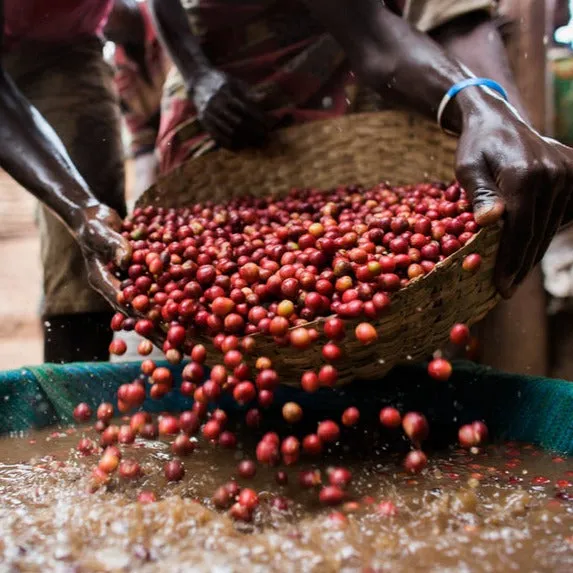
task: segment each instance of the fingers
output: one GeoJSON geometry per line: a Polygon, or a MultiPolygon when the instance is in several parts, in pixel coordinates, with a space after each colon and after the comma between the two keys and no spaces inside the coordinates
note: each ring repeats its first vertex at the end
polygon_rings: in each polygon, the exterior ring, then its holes
{"type": "Polygon", "coordinates": [[[473,205],[475,221],[482,226],[488,226],[499,222],[505,210],[505,205],[500,195],[497,184],[488,165],[485,157],[480,153],[473,155],[460,144],[456,159],[456,177],[466,191],[469,199],[473,205]]]}
{"type": "Polygon", "coordinates": [[[563,209],[563,216],[561,222],[561,227],[569,226],[573,221],[573,199],[570,198],[570,195],[566,195],[568,200],[563,209]]]}
{"type": "Polygon", "coordinates": [[[208,109],[203,117],[202,121],[205,128],[218,144],[228,149],[233,149],[233,135],[235,131],[235,126],[229,124],[223,119],[222,119],[208,109]]]}
{"type": "Polygon", "coordinates": [[[571,150],[549,139],[544,139],[542,154],[537,150],[537,155],[543,158],[532,166],[528,175],[522,186],[535,203],[535,214],[536,218],[527,256],[522,268],[514,279],[516,285],[523,281],[530,270],[540,262],[566,215],[571,202],[571,190],[569,180],[571,150]]]}
{"type": "Polygon", "coordinates": [[[518,278],[525,276],[530,269],[533,261],[531,254],[537,250],[531,230],[535,225],[534,205],[522,209],[508,212],[501,237],[495,271],[494,280],[499,291],[505,298],[510,298],[514,293],[519,283],[518,278]]]}
{"type": "Polygon", "coordinates": [[[212,98],[203,115],[202,120],[205,127],[221,146],[234,149],[250,145],[256,145],[264,142],[267,132],[266,120],[264,114],[249,98],[245,91],[231,83],[226,85],[212,98]]]}
{"type": "Polygon", "coordinates": [[[518,283],[516,278],[529,270],[528,266],[532,265],[532,253],[536,252],[536,246],[534,240],[536,222],[535,221],[535,201],[508,204],[504,218],[504,224],[497,257],[494,278],[495,283],[500,293],[506,298],[512,296],[518,283]]]}
{"type": "Polygon", "coordinates": [[[246,89],[237,83],[233,83],[229,86],[230,96],[231,94],[230,102],[231,106],[238,112],[241,112],[244,117],[250,118],[251,125],[266,126],[266,120],[265,115],[259,106],[249,95],[246,89]]]}
{"type": "MultiPolygon", "coordinates": [[[[568,182],[567,176],[561,178],[562,192],[564,195],[562,209],[562,218],[560,224],[562,227],[573,223],[573,197],[572,199],[573,186],[570,181],[568,182]]],[[[559,151],[565,166],[565,170],[567,171],[567,166],[573,166],[573,149],[553,140],[549,138],[545,138],[545,140],[551,142],[559,151]]]]}
{"type": "Polygon", "coordinates": [[[118,233],[113,235],[110,246],[113,250],[113,255],[111,258],[116,266],[122,269],[126,269],[129,265],[131,258],[132,249],[127,239],[118,233]]]}
{"type": "MultiPolygon", "coordinates": [[[[554,197],[547,218],[546,223],[541,235],[541,239],[532,262],[530,268],[534,267],[540,262],[561,225],[570,203],[570,195],[567,188],[565,179],[561,173],[556,178],[553,184],[554,194],[544,194],[554,197]]],[[[518,284],[525,279],[526,272],[519,274],[516,280],[518,284]]]]}
{"type": "Polygon", "coordinates": [[[506,131],[503,122],[495,125],[495,137],[490,139],[494,143],[486,147],[477,129],[462,135],[458,148],[456,174],[473,203],[476,222],[483,226],[492,225],[503,217],[504,223],[495,269],[495,283],[501,294],[506,297],[511,296],[517,286],[540,260],[561,223],[573,220],[573,202],[570,197],[573,189],[573,150],[540,136],[521,123],[516,126],[520,129],[506,131]]]}
{"type": "Polygon", "coordinates": [[[94,227],[92,230],[98,232],[98,237],[94,239],[93,247],[97,255],[102,255],[106,262],[113,261],[116,266],[122,269],[126,269],[130,261],[132,250],[131,246],[128,240],[120,234],[111,229],[100,222],[94,222],[94,227]]]}
{"type": "Polygon", "coordinates": [[[125,309],[118,304],[117,299],[117,295],[120,290],[120,282],[107,268],[105,263],[99,257],[91,257],[86,263],[88,267],[88,276],[90,285],[106,299],[114,309],[121,312],[125,312],[125,309]]]}
{"type": "Polygon", "coordinates": [[[477,223],[481,226],[489,226],[498,223],[501,219],[505,211],[505,204],[502,199],[498,196],[490,189],[479,188],[475,190],[473,199],[474,217],[477,223]]]}
{"type": "Polygon", "coordinates": [[[522,242],[517,241],[516,233],[518,233],[517,223],[524,219],[515,219],[515,213],[506,212],[506,206],[491,169],[481,149],[475,151],[462,139],[458,148],[456,159],[456,177],[468,194],[468,198],[472,201],[475,220],[480,226],[488,226],[498,223],[505,214],[505,222],[496,263],[495,278],[496,285],[501,294],[506,297],[510,296],[514,276],[525,254],[525,249],[522,242]]]}
{"type": "MultiPolygon", "coordinates": [[[[94,258],[87,262],[88,268],[88,275],[91,286],[104,297],[114,310],[123,314],[130,314],[135,318],[144,316],[135,312],[133,308],[128,309],[124,307],[117,302],[117,296],[120,291],[120,282],[108,269],[105,263],[100,258],[94,258]]],[[[165,339],[165,333],[155,329],[147,338],[153,342],[159,348],[161,348],[165,339]]]]}
{"type": "Polygon", "coordinates": [[[239,123],[236,124],[236,133],[239,139],[239,144],[243,141],[250,145],[262,143],[265,139],[268,131],[266,118],[264,114],[259,108],[249,97],[246,92],[235,86],[230,86],[227,112],[239,118],[239,123]]]}

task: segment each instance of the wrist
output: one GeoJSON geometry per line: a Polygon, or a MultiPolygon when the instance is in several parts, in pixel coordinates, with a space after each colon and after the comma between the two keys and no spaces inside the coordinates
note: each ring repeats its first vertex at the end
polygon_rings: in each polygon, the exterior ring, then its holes
{"type": "Polygon", "coordinates": [[[213,68],[203,68],[203,71],[198,74],[193,81],[193,85],[187,87],[188,92],[200,118],[201,118],[214,95],[223,87],[227,80],[227,78],[225,74],[213,68]]]}
{"type": "Polygon", "coordinates": [[[214,70],[213,68],[205,64],[202,65],[183,75],[183,79],[188,93],[191,97],[195,97],[197,91],[201,89],[201,85],[204,83],[214,70]]]}
{"type": "Polygon", "coordinates": [[[81,233],[94,219],[105,218],[104,210],[109,209],[94,198],[90,198],[70,211],[70,215],[67,224],[76,235],[81,233]]]}
{"type": "Polygon", "coordinates": [[[449,102],[442,116],[442,127],[447,130],[455,133],[460,134],[463,129],[475,121],[481,121],[484,115],[493,113],[491,111],[498,111],[507,106],[507,104],[502,97],[491,91],[480,86],[473,86],[458,93],[454,99],[449,102]]]}

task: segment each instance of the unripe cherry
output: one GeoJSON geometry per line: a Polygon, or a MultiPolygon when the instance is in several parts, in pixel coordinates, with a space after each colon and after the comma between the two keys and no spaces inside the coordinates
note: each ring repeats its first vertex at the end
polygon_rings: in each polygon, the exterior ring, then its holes
{"type": "Polygon", "coordinates": [[[293,402],[288,402],[283,405],[282,412],[283,417],[287,423],[291,424],[295,424],[301,420],[303,416],[303,412],[301,407],[297,403],[293,402]]]}

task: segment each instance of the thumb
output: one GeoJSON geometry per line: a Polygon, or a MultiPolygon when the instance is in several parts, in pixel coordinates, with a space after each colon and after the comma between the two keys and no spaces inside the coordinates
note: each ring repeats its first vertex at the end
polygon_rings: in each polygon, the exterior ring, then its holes
{"type": "Polygon", "coordinates": [[[473,199],[472,197],[475,221],[481,226],[489,226],[498,222],[501,218],[505,210],[505,204],[498,194],[490,189],[482,188],[477,188],[473,193],[473,199]]]}
{"type": "Polygon", "coordinates": [[[132,251],[129,241],[113,228],[109,226],[107,221],[93,220],[87,228],[82,237],[82,241],[83,247],[87,253],[92,253],[97,259],[101,259],[106,263],[112,261],[118,267],[124,269],[128,266],[132,251]]]}
{"type": "Polygon", "coordinates": [[[112,250],[113,255],[112,259],[116,266],[124,270],[129,264],[132,252],[132,248],[127,239],[118,233],[114,233],[113,237],[110,242],[110,246],[112,250]]]}
{"type": "Polygon", "coordinates": [[[486,160],[484,156],[480,154],[477,159],[458,155],[456,169],[456,176],[459,182],[466,191],[469,199],[473,205],[474,217],[477,223],[481,226],[488,226],[497,223],[501,218],[505,210],[505,204],[500,195],[499,189],[492,175],[486,160]]]}

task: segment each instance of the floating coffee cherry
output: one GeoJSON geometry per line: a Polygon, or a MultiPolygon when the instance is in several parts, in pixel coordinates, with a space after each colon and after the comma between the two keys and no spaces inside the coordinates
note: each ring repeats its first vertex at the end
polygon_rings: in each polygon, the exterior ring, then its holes
{"type": "Polygon", "coordinates": [[[436,380],[441,381],[447,381],[450,377],[452,373],[452,367],[451,363],[447,360],[442,358],[436,358],[431,361],[428,365],[428,374],[436,380]]]}
{"type": "Polygon", "coordinates": [[[343,413],[341,419],[343,425],[348,427],[355,426],[358,422],[360,418],[360,411],[355,407],[348,407],[343,413]]]}
{"type": "Polygon", "coordinates": [[[409,452],[404,461],[404,468],[410,473],[419,473],[424,469],[427,464],[427,456],[420,450],[414,450],[409,452]]]}
{"type": "Polygon", "coordinates": [[[73,415],[74,419],[79,423],[86,422],[91,418],[92,414],[92,410],[90,406],[86,403],[80,403],[74,408],[73,415]]]}
{"type": "Polygon", "coordinates": [[[416,412],[409,412],[402,418],[402,426],[407,437],[415,444],[418,444],[427,439],[429,432],[429,426],[426,418],[423,414],[416,412]]]}
{"type": "Polygon", "coordinates": [[[461,323],[459,323],[454,325],[450,331],[450,341],[454,344],[461,346],[465,346],[469,342],[470,336],[470,332],[468,326],[461,323]]]}
{"type": "Polygon", "coordinates": [[[390,407],[385,407],[380,410],[379,417],[380,423],[385,427],[391,429],[399,428],[402,423],[402,419],[400,413],[396,408],[390,407]]]}
{"type": "Polygon", "coordinates": [[[322,488],[319,494],[319,498],[320,502],[324,505],[337,505],[341,503],[345,499],[346,495],[343,489],[337,486],[333,485],[329,485],[322,488]]]}
{"type": "Polygon", "coordinates": [[[185,473],[185,469],[181,461],[175,459],[170,461],[165,464],[164,469],[165,478],[170,482],[179,481],[183,478],[185,473]]]}

